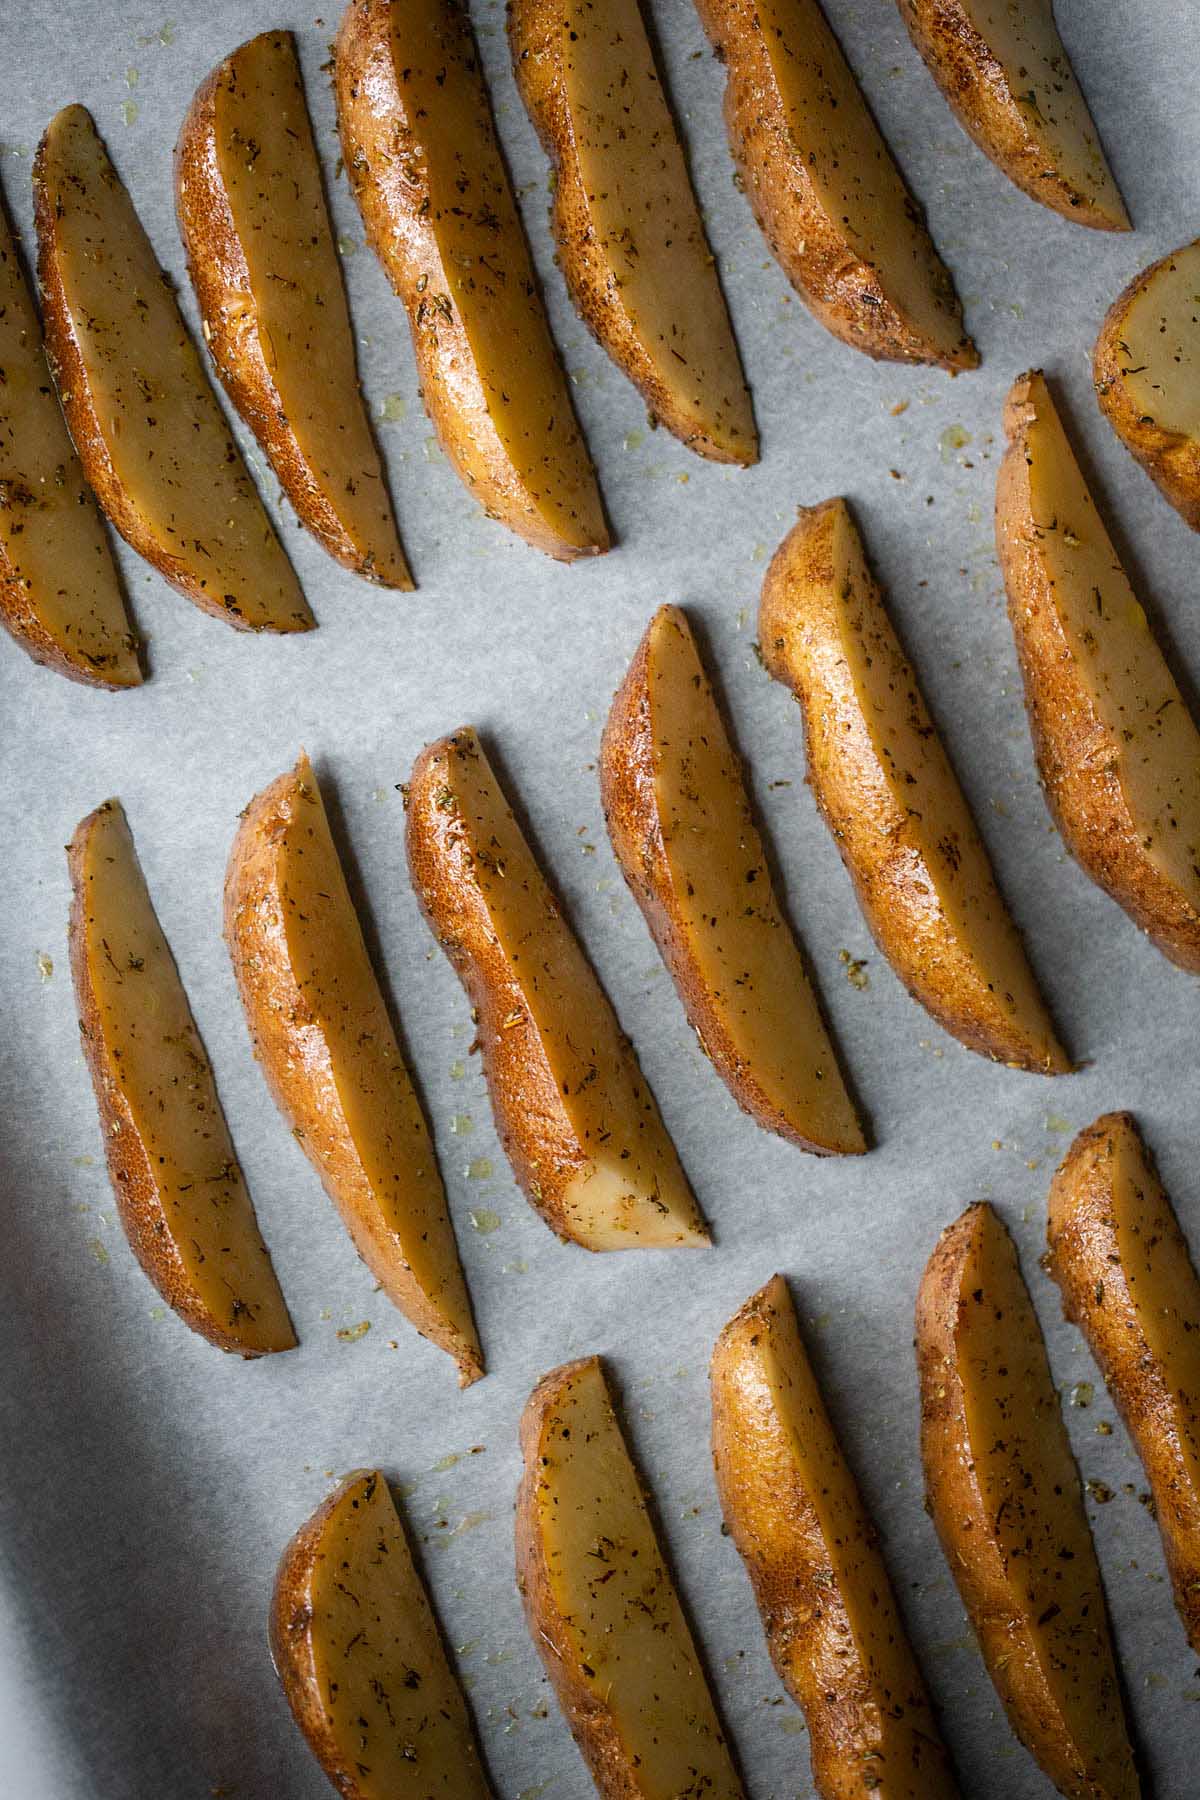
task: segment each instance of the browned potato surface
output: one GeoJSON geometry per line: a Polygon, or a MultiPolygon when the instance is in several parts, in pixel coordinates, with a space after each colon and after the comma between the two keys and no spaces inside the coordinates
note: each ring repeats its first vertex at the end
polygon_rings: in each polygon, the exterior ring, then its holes
{"type": "Polygon", "coordinates": [[[780,906],[739,765],[686,616],[677,606],[664,606],[655,614],[612,705],[602,742],[600,768],[604,811],[614,849],[707,1055],[743,1109],[764,1126],[806,1149],[829,1154],[862,1152],[867,1146],[795,938],[780,906]]]}
{"type": "Polygon", "coordinates": [[[69,933],[72,971],[84,1053],[91,1074],[119,1218],[136,1257],[161,1296],[189,1326],[220,1348],[250,1357],[293,1348],[297,1342],[231,1141],[208,1059],[168,944],[154,912],[123,810],[110,800],[80,822],[67,851],[73,893],[69,933]]]}
{"type": "Polygon", "coordinates": [[[602,1800],[742,1800],[744,1790],[732,1762],[697,1653],[610,1398],[600,1359],[592,1357],[563,1365],[540,1380],[520,1421],[524,1468],[516,1509],[517,1573],[529,1630],[602,1800]]]}
{"type": "Polygon", "coordinates": [[[1192,1649],[1200,1653],[1200,1284],[1180,1226],[1134,1118],[1126,1112],[1102,1116],[1078,1135],[1051,1183],[1048,1221],[1049,1271],[1061,1289],[1065,1314],[1081,1328],[1133,1440],[1148,1478],[1177,1604],[1192,1649]]]}
{"type": "Polygon", "coordinates": [[[594,1251],[707,1245],[708,1232],[632,1049],[517,822],[473,730],[466,728],[426,748],[414,768],[407,798],[407,850],[413,884],[430,926],[466,988],[472,1006],[497,1129],[518,1182],[553,1231],[594,1251]]]}
{"type": "Polygon", "coordinates": [[[921,1445],[929,1509],[989,1672],[1014,1730],[1060,1793],[1072,1800],[1137,1800],[1141,1790],[1128,1737],[1100,1575],[1080,1488],[1040,1330],[1009,1234],[989,1204],[974,1204],[943,1233],[925,1270],[916,1305],[916,1338],[921,1390],[921,1445]]]}
{"type": "Polygon", "coordinates": [[[299,518],[339,563],[388,587],[407,589],[413,586],[398,537],[381,460],[359,387],[354,338],[293,38],[289,31],[271,31],[251,39],[223,61],[201,85],[184,120],[175,158],[176,211],[209,349],[226,390],[266,453],[299,518]]]}
{"type": "Polygon", "coordinates": [[[386,1294],[424,1336],[455,1358],[462,1387],[481,1377],[484,1366],[433,1144],[370,959],[313,771],[303,754],[294,769],[273,781],[246,808],[231,852],[225,889],[225,933],[254,1047],[273,1097],[332,1198],[364,1262],[386,1294]]]}
{"type": "Polygon", "coordinates": [[[751,1576],[775,1668],[807,1720],[814,1785],[821,1800],[884,1795],[890,1800],[955,1800],[958,1790],[878,1545],[877,1535],[844,1457],[807,1356],[786,1284],[778,1274],[747,1301],[719,1335],[711,1366],[714,1464],[725,1524],[751,1576]]]}
{"type": "Polygon", "coordinates": [[[362,1469],[346,1477],[287,1545],[277,1572],[269,1616],[271,1655],[293,1715],[325,1773],[344,1800],[490,1800],[492,1792],[482,1765],[473,1724],[384,1476],[362,1469]]]}
{"type": "Polygon", "coordinates": [[[424,401],[450,462],[487,513],[554,558],[569,560],[608,549],[609,538],[593,470],[576,420],[496,134],[468,15],[459,0],[350,0],[335,45],[334,78],[344,160],[368,236],[408,314],[424,401]]]}

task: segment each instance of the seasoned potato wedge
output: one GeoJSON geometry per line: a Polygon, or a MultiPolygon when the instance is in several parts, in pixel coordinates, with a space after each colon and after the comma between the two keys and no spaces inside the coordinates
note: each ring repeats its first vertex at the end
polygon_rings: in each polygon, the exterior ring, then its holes
{"type": "Polygon", "coordinates": [[[424,400],[447,456],[487,513],[554,558],[569,560],[607,550],[609,538],[595,477],[573,410],[502,156],[467,12],[458,0],[349,0],[335,46],[334,79],[344,159],[369,239],[407,310],[424,400]]]}
{"type": "Polygon", "coordinates": [[[966,334],[954,285],[927,232],[922,211],[909,192],[817,0],[697,0],[698,10],[727,75],[725,113],[732,151],[758,223],[774,256],[815,317],[835,336],[876,359],[933,364],[953,371],[977,366],[979,354],[966,334]]]}
{"type": "Polygon", "coordinates": [[[272,1657],[292,1713],[326,1775],[345,1800],[490,1800],[491,1793],[463,1692],[451,1664],[386,1481],[378,1471],[359,1470],[345,1478],[287,1545],[277,1572],[268,1619],[272,1657]]]}
{"type": "Polygon", "coordinates": [[[694,1794],[708,1800],[737,1800],[744,1794],[615,1412],[600,1361],[594,1357],[565,1364],[541,1379],[526,1406],[520,1426],[525,1469],[516,1508],[516,1571],[531,1635],[602,1800],[677,1800],[694,1794]]]}
{"type": "Polygon", "coordinates": [[[96,507],[88,491],[49,376],[39,319],[21,267],[15,235],[0,203],[0,620],[33,659],[81,683],[115,690],[139,685],[142,676],[116,567],[96,507]]]}
{"type": "Polygon", "coordinates": [[[917,1301],[916,1338],[921,1390],[921,1444],[929,1508],[985,1662],[1014,1730],[1059,1791],[1073,1800],[1134,1800],[1141,1793],[1127,1733],[1099,1569],[1045,1348],[1011,1238],[991,1206],[974,1204],[942,1234],[924,1273],[917,1301]]]}
{"type": "Polygon", "coordinates": [[[325,1186],[366,1265],[387,1295],[423,1335],[455,1358],[462,1387],[483,1375],[483,1361],[432,1141],[370,960],[312,768],[303,754],[294,770],[275,779],[246,808],[231,852],[225,889],[225,933],[254,1047],[273,1097],[325,1186]]]}
{"type": "Polygon", "coordinates": [[[1196,297],[1200,289],[1200,238],[1151,264],[1129,283],[1107,312],[1094,351],[1094,380],[1099,403],[1114,430],[1192,529],[1200,531],[1200,311],[1196,297]]]}
{"type": "Polygon", "coordinates": [[[1200,734],[1147,622],[1082,476],[1043,377],[1036,372],[1018,378],[1008,397],[1004,425],[1009,438],[996,489],[996,534],[1038,769],[1050,809],[1067,848],[1092,879],[1116,901],[1175,964],[1200,973],[1200,734]]]}
{"type": "Polygon", "coordinates": [[[407,799],[407,851],[413,883],[426,917],[470,996],[497,1128],[515,1175],[530,1201],[556,1233],[594,1250],[694,1246],[708,1243],[708,1234],[654,1101],[607,999],[521,831],[473,730],[466,728],[426,748],[414,768],[407,799]]]}
{"type": "Polygon", "coordinates": [[[964,129],[984,152],[1023,192],[1064,216],[1100,230],[1121,231],[1131,229],[1127,212],[1099,141],[1096,129],[1056,26],[1052,0],[1022,0],[1018,6],[994,0],[896,0],[911,37],[964,129]]]}
{"type": "Polygon", "coordinates": [[[1049,1199],[1047,1267],[1061,1289],[1065,1315],[1081,1327],[1138,1451],[1149,1482],[1177,1605],[1193,1650],[1200,1652],[1200,1284],[1176,1216],[1133,1117],[1126,1112],[1103,1115],[1078,1135],[1052,1181],[1049,1199]]]}
{"type": "Polygon", "coordinates": [[[220,1348],[250,1357],[293,1348],[297,1342],[234,1150],[209,1062],[168,944],[153,909],[123,810],[114,799],[82,820],[67,850],[71,883],[70,954],[83,1048],[95,1091],[107,1161],[121,1223],[137,1259],[163,1298],[189,1326],[220,1348]]]}
{"type": "Polygon", "coordinates": [[[307,630],[314,621],[225,421],[180,313],[172,288],[87,111],[77,104],[57,113],[40,142],[34,166],[34,195],[48,358],[85,475],[112,523],[134,548],[195,604],[240,628],[284,632],[307,630]]]}
{"type": "Polygon", "coordinates": [[[639,0],[513,0],[507,15],[516,81],[556,174],[551,218],[560,264],[577,310],[609,355],[639,388],[652,415],[695,451],[714,460],[745,465],[757,461],[758,443],[752,408],[718,276],[639,0]]]}
{"type": "Polygon", "coordinates": [[[673,978],[701,1044],[738,1102],[759,1123],[804,1148],[824,1153],[861,1153],[867,1146],[795,939],[780,907],[739,766],[686,616],[677,606],[664,606],[655,614],[612,706],[602,741],[600,771],[605,817],[617,857],[673,978]]]}
{"type": "Polygon", "coordinates": [[[272,30],[249,41],[222,62],[200,87],[186,116],[175,154],[176,211],[210,351],[226,391],[264,449],[299,518],[339,563],[388,587],[406,589],[413,585],[399,540],[382,465],[359,388],[353,333],[292,33],[272,30]]]}
{"type": "Polygon", "coordinates": [[[868,566],[863,545],[845,501],[839,498],[805,509],[770,564],[761,595],[759,634],[765,666],[802,704],[809,783],[851,876],[873,937],[909,991],[939,1023],[969,1048],[1014,1067],[1050,1075],[1069,1070],[968,806],[868,566]]]}
{"type": "Polygon", "coordinates": [[[714,1465],[725,1524],[751,1576],[776,1671],[807,1719],[815,1789],[822,1800],[879,1792],[895,1800],[954,1800],[958,1790],[878,1546],[877,1536],[844,1457],[807,1356],[786,1284],[778,1274],[747,1301],[719,1335],[711,1366],[714,1465]]]}

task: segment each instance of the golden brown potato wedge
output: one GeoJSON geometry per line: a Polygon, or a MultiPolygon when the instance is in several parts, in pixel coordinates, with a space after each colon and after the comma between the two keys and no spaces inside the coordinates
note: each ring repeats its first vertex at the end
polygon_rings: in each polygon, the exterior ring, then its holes
{"type": "Polygon", "coordinates": [[[119,1217],[134,1254],[163,1298],[189,1326],[220,1348],[250,1357],[293,1348],[297,1342],[232,1144],[209,1062],[168,944],[153,909],[124,812],[113,799],[82,820],[67,850],[73,893],[69,933],[72,971],[84,1053],[91,1074],[119,1217]]]}
{"type": "Polygon", "coordinates": [[[1004,422],[1009,441],[996,486],[996,534],[1038,769],[1049,807],[1065,845],[1084,870],[1178,966],[1200,973],[1200,732],[1157,644],[1088,490],[1043,377],[1037,371],[1019,378],[1009,393],[1004,422]]]}
{"type": "Polygon", "coordinates": [[[333,1200],[364,1262],[388,1296],[419,1332],[455,1358],[462,1387],[483,1375],[483,1361],[430,1133],[375,975],[312,768],[303,754],[293,770],[275,779],[246,808],[231,852],[225,888],[225,933],[254,1047],[274,1099],[333,1200]]]}
{"type": "Polygon", "coordinates": [[[779,904],[740,768],[686,616],[678,606],[663,606],[654,616],[610,711],[601,746],[601,789],[608,830],[620,863],[706,1053],[738,1102],[758,1123],[806,1149],[828,1154],[862,1153],[867,1146],[795,938],[779,904]]]}
{"type": "Polygon", "coordinates": [[[968,1048],[1014,1067],[1050,1075],[1070,1070],[999,889],[984,846],[909,663],[896,637],[847,503],[837,498],[801,512],[769,566],[762,593],[758,633],[767,670],[793,692],[802,709],[809,783],[855,885],[860,905],[877,944],[913,997],[968,1048]]]}
{"type": "Polygon", "coordinates": [[[279,1564],[268,1618],[272,1658],[293,1716],[334,1788],[348,1800],[488,1800],[493,1793],[483,1769],[474,1727],[385,1479],[378,1471],[359,1470],[345,1478],[289,1543],[279,1564]]]}
{"type": "Polygon", "coordinates": [[[562,270],[577,310],[605,350],[641,391],[652,416],[697,452],[716,461],[745,465],[758,460],[758,442],[751,403],[715,265],[639,0],[515,0],[508,8],[509,37],[517,83],[556,175],[551,217],[562,270]]]}
{"type": "Polygon", "coordinates": [[[1200,302],[1200,240],[1196,240],[1150,265],[1133,278],[1108,311],[1095,346],[1093,369],[1098,401],[1115,432],[1193,530],[1200,530],[1200,302]]]}
{"type": "Polygon", "coordinates": [[[496,134],[468,15],[458,0],[350,0],[335,45],[334,79],[344,160],[368,236],[408,314],[425,405],[450,462],[487,512],[547,554],[564,561],[607,550],[609,538],[595,476],[576,420],[496,134]]]}
{"type": "Polygon", "coordinates": [[[739,1800],[743,1794],[696,1649],[651,1521],[641,1485],[616,1417],[600,1360],[594,1357],[565,1364],[541,1379],[526,1406],[520,1427],[525,1466],[516,1508],[516,1569],[529,1630],[602,1800],[676,1800],[693,1795],[709,1800],[739,1800]]]}
{"type": "Polygon", "coordinates": [[[930,239],[921,210],[904,182],[817,0],[697,0],[698,10],[727,75],[725,115],[733,155],[760,228],[786,275],[819,321],[835,336],[876,359],[933,364],[953,371],[977,366],[978,354],[966,332],[953,282],[930,239]]]}
{"type": "Polygon", "coordinates": [[[1134,1442],[1149,1481],[1177,1605],[1193,1650],[1200,1651],[1200,1284],[1176,1216],[1133,1117],[1126,1112],[1103,1115],[1078,1135],[1052,1181],[1049,1198],[1047,1267],[1061,1289],[1065,1315],[1081,1328],[1134,1442]]]}
{"type": "Polygon", "coordinates": [[[896,0],[911,37],[964,129],[987,156],[1024,192],[1062,215],[1099,230],[1120,231],[1131,229],[1126,209],[1101,147],[1096,129],[1056,26],[1052,0],[1022,0],[1018,5],[999,0],[896,0]]]}
{"type": "Polygon", "coordinates": [[[942,1234],[925,1271],[917,1300],[916,1337],[921,1393],[921,1445],[929,1509],[989,1672],[1014,1730],[1059,1791],[1073,1800],[1136,1800],[1140,1787],[1128,1738],[1099,1569],[1045,1348],[1011,1237],[989,1204],[974,1204],[942,1234]]]}
{"type": "Polygon", "coordinates": [[[184,120],[175,158],[176,212],[210,352],[228,394],[268,457],[300,520],[339,563],[390,588],[409,589],[413,585],[400,543],[381,461],[359,387],[353,332],[293,39],[289,31],[269,31],[249,41],[222,62],[200,87],[184,120]]]}
{"type": "Polygon", "coordinates": [[[594,1250],[696,1246],[710,1241],[703,1220],[630,1044],[520,829],[473,730],[468,727],[426,748],[414,768],[407,798],[407,853],[415,890],[432,930],[461,979],[471,1001],[498,1132],[521,1188],[554,1232],[594,1250]]]}
{"type": "Polygon", "coordinates": [[[77,104],[57,113],[40,142],[34,166],[34,195],[48,358],[83,469],[107,516],[132,547],[201,608],[243,629],[289,632],[311,629],[314,621],[225,421],[187,330],[170,284],[87,111],[77,104]]]}
{"type": "Polygon", "coordinates": [[[0,620],[33,659],[80,683],[117,690],[139,685],[142,676],[115,562],[93,500],[88,491],[50,379],[38,316],[21,267],[15,235],[0,203],[0,620]]]}
{"type": "Polygon", "coordinates": [[[746,1302],[717,1339],[711,1366],[714,1466],[725,1524],[750,1573],[776,1671],[807,1720],[814,1784],[821,1800],[878,1792],[897,1800],[953,1800],[958,1791],[923,1680],[900,1616],[874,1528],[843,1454],[806,1353],[787,1285],[778,1274],[746,1302]]]}

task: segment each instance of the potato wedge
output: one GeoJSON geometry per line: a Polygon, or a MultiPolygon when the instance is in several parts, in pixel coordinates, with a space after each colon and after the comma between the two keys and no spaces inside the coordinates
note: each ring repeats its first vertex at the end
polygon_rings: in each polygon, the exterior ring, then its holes
{"type": "Polygon", "coordinates": [[[602,1800],[677,1800],[694,1795],[709,1800],[738,1800],[743,1794],[692,1637],[656,1536],[640,1481],[615,1414],[599,1357],[561,1365],[538,1382],[520,1421],[524,1471],[516,1506],[516,1569],[529,1630],[602,1800]]]}
{"type": "Polygon", "coordinates": [[[414,887],[427,919],[470,997],[497,1129],[520,1186],[553,1231],[592,1250],[699,1246],[710,1239],[634,1052],[515,819],[473,729],[466,728],[428,747],[415,764],[407,797],[407,853],[414,887]]]}
{"type": "Polygon", "coordinates": [[[995,529],[1037,764],[1047,803],[1066,847],[1089,876],[1120,905],[1168,958],[1183,968],[1200,973],[1200,732],[1156,642],[1084,480],[1043,377],[1037,371],[1019,378],[1008,395],[1004,422],[1009,441],[998,476],[995,529]]]}
{"type": "Polygon", "coordinates": [[[760,606],[759,637],[766,669],[793,692],[802,708],[809,784],[846,865],[875,941],[913,997],[947,1030],[973,1051],[1033,1073],[1060,1074],[1070,1069],[994,877],[988,855],[920,691],[917,678],[896,637],[847,503],[838,498],[800,511],[799,522],[783,541],[766,574],[760,606]]]}
{"type": "Polygon", "coordinates": [[[200,608],[242,629],[290,632],[310,629],[315,622],[224,419],[180,313],[173,290],[87,111],[77,104],[57,113],[40,142],[34,165],[34,196],[48,360],[85,475],[109,519],[132,547],[200,608]]]}
{"type": "Polygon", "coordinates": [[[1078,1135],[1052,1180],[1049,1197],[1047,1269],[1061,1289],[1065,1315],[1080,1327],[1130,1433],[1148,1478],[1177,1604],[1191,1647],[1200,1653],[1200,1284],[1180,1226],[1134,1118],[1127,1112],[1102,1116],[1078,1135]]]}
{"type": "Polygon", "coordinates": [[[760,1124],[805,1149],[827,1154],[863,1153],[867,1145],[795,938],[780,907],[738,762],[686,616],[678,606],[663,606],[654,616],[612,705],[601,744],[600,775],[606,822],[618,860],[668,968],[702,1046],[739,1104],[760,1124]]]}
{"type": "Polygon", "coordinates": [[[231,1141],[208,1059],[168,944],[155,914],[122,807],[112,799],[82,820],[67,850],[73,897],[68,938],[84,1056],[90,1070],[119,1217],[134,1254],[163,1299],[192,1329],[222,1349],[250,1357],[293,1348],[297,1342],[231,1141]]]}
{"type": "Polygon", "coordinates": [[[1136,1800],[1140,1787],[1129,1742],[1099,1569],[1041,1332],[1008,1232],[990,1205],[979,1202],[943,1232],[924,1273],[916,1306],[916,1338],[921,1390],[921,1445],[929,1509],[990,1675],[1015,1732],[1060,1792],[1074,1800],[1136,1800]]]}
{"type": "Polygon", "coordinates": [[[345,165],[371,243],[408,314],[424,402],[450,462],[487,513],[554,558],[567,561],[607,550],[609,537],[593,469],[579,429],[498,142],[468,15],[458,0],[350,0],[335,45],[334,82],[345,165]]]}
{"type": "Polygon", "coordinates": [[[841,1449],[805,1350],[787,1285],[778,1274],[744,1304],[717,1339],[711,1366],[713,1460],[725,1524],[750,1573],[776,1672],[806,1716],[815,1789],[822,1800],[879,1792],[895,1800],[952,1800],[959,1793],[920,1671],[905,1631],[873,1526],[841,1449]]]}
{"type": "Polygon", "coordinates": [[[269,1616],[269,1637],[273,1661],[293,1716],[334,1788],[348,1800],[490,1800],[492,1791],[483,1768],[474,1727],[385,1478],[376,1470],[358,1470],[344,1479],[285,1548],[276,1576],[269,1616]]]}
{"type": "Polygon", "coordinates": [[[280,29],[256,36],[223,61],[199,88],[183,124],[175,157],[176,213],[211,355],[228,395],[264,450],[299,518],[338,563],[387,587],[409,590],[413,584],[398,536],[380,454],[371,431],[359,385],[353,331],[292,35],[280,29]]]}
{"type": "Polygon", "coordinates": [[[639,0],[515,0],[508,8],[508,29],[516,81],[556,175],[551,215],[559,262],[577,310],[604,349],[640,390],[652,416],[698,453],[715,461],[747,465],[758,460],[758,442],[752,407],[717,272],[639,0]]]}
{"type": "Polygon", "coordinates": [[[50,379],[37,312],[21,267],[15,234],[0,203],[0,489],[0,621],[33,659],[82,684],[118,690],[141,684],[142,675],[117,570],[105,532],[83,476],[50,379]]]}
{"type": "Polygon", "coordinates": [[[780,266],[814,315],[834,336],[878,360],[932,364],[954,371],[978,366],[978,352],[966,333],[953,283],[928,234],[921,209],[904,182],[817,0],[696,0],[698,11],[727,75],[725,114],[732,152],[760,228],[780,266]]]}
{"type": "Polygon", "coordinates": [[[483,1361],[431,1137],[368,954],[317,783],[306,756],[264,789],[245,810],[230,855],[225,888],[225,934],[254,1047],[272,1095],[340,1213],[359,1254],[388,1297],[422,1334],[454,1358],[464,1388],[483,1374],[483,1361]]]}
{"type": "Polygon", "coordinates": [[[1055,23],[1053,0],[1023,0],[1020,5],[1000,4],[995,0],[896,0],[910,36],[964,129],[984,152],[1024,193],[1064,216],[1103,231],[1130,230],[1128,214],[1100,144],[1097,131],[1055,23]]]}
{"type": "Polygon", "coordinates": [[[1200,530],[1200,311],[1196,297],[1200,289],[1200,238],[1163,257],[1135,276],[1108,310],[1094,350],[1093,371],[1098,402],[1118,436],[1193,530],[1200,530]]]}

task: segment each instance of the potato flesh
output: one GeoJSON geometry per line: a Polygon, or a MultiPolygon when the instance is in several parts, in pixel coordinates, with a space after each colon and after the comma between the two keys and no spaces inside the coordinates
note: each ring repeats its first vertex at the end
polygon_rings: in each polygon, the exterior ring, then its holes
{"type": "Polygon", "coordinates": [[[1199,241],[1181,248],[1161,263],[1132,295],[1121,319],[1119,345],[1120,371],[1132,409],[1163,431],[1200,439],[1200,245],[1199,241]]]}
{"type": "Polygon", "coordinates": [[[709,998],[742,1063],[770,1102],[804,1137],[822,1145],[860,1150],[866,1146],[796,941],[780,910],[761,840],[749,808],[743,776],[689,629],[674,609],[663,609],[653,624],[647,659],[647,688],[655,757],[655,794],[672,897],[709,998]]]}
{"type": "Polygon", "coordinates": [[[371,574],[390,586],[409,586],[410,578],[397,535],[378,450],[368,424],[359,386],[353,331],[323,191],[320,169],[292,40],[285,32],[260,35],[235,53],[217,81],[214,99],[216,149],[222,180],[249,274],[251,319],[290,428],[310,473],[371,574]]]}
{"type": "Polygon", "coordinates": [[[562,1384],[541,1433],[533,1498],[533,1532],[544,1566],[555,1619],[554,1634],[572,1646],[565,1660],[597,1706],[610,1715],[623,1751],[623,1766],[633,1771],[628,1784],[611,1791],[636,1793],[644,1800],[677,1800],[680,1795],[703,1795],[708,1800],[742,1800],[743,1790],[731,1764],[697,1652],[662,1554],[597,1360],[580,1364],[562,1384]]]}
{"type": "Polygon", "coordinates": [[[123,810],[112,802],[92,817],[78,872],[84,956],[106,1060],[145,1153],[170,1246],[201,1309],[250,1353],[290,1347],[295,1338],[219,1103],[212,1071],[170,950],[153,909],[123,810]]]}
{"type": "Polygon", "coordinates": [[[446,1796],[446,1800],[489,1800],[491,1792],[480,1764],[473,1729],[458,1680],[449,1665],[437,1625],[385,1480],[374,1472],[351,1482],[324,1523],[307,1586],[311,1617],[304,1627],[309,1666],[329,1733],[354,1779],[355,1800],[399,1800],[403,1796],[446,1796]]]}
{"type": "MultiPolygon", "coordinates": [[[[1098,513],[1042,379],[1034,377],[1029,396],[1035,415],[1023,431],[1031,508],[1030,539],[1046,574],[1055,615],[1076,674],[1111,745],[1101,753],[1112,763],[1145,857],[1183,894],[1194,909],[1200,909],[1200,734],[1169,670],[1098,513]]],[[[1087,758],[1090,746],[1080,746],[1074,754],[1087,758]]]]}
{"type": "Polygon", "coordinates": [[[86,111],[72,106],[56,117],[44,137],[41,166],[53,213],[52,247],[42,244],[61,280],[103,445],[117,487],[138,516],[138,530],[183,567],[187,583],[201,591],[205,603],[256,629],[297,630],[311,625],[311,616],[207,381],[170,286],[131,202],[86,111]]]}
{"type": "Polygon", "coordinates": [[[19,262],[15,238],[0,207],[0,569],[6,568],[20,591],[19,610],[32,617],[62,654],[109,686],[137,686],[141,677],[115,565],[94,502],[87,489],[50,380],[38,317],[19,262]]]}

